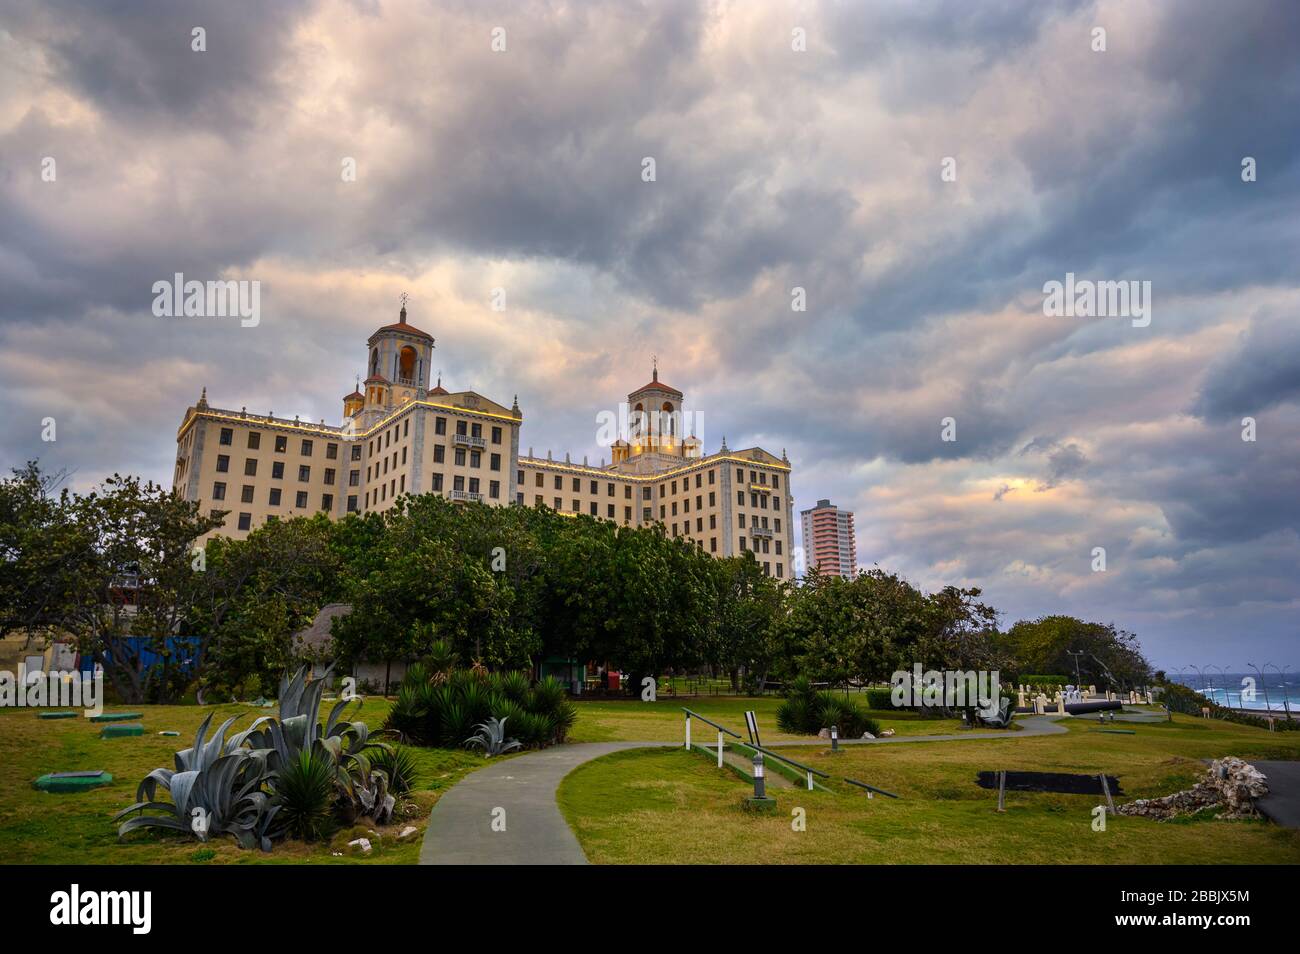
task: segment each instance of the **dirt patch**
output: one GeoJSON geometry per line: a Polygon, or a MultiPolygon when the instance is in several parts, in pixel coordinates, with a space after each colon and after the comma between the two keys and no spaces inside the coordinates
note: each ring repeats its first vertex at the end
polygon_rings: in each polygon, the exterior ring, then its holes
{"type": "MultiPolygon", "coordinates": [[[[1099,775],[1013,771],[1007,771],[1006,776],[1006,789],[1012,791],[1028,791],[1067,794],[1104,795],[1099,775]]],[[[978,772],[977,783],[981,788],[996,790],[999,786],[997,771],[978,772]]],[[[1119,779],[1115,776],[1107,776],[1107,781],[1112,795],[1122,795],[1119,779]]]]}

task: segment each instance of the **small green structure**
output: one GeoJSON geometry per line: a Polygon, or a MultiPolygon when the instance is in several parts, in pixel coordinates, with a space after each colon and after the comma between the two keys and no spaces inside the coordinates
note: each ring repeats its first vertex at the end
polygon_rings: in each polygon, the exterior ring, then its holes
{"type": "Polygon", "coordinates": [[[119,722],[134,719],[138,719],[142,717],[142,713],[138,712],[117,712],[115,713],[102,713],[99,715],[90,717],[91,722],[119,722]]]}
{"type": "Polygon", "coordinates": [[[113,782],[113,775],[102,770],[88,771],[48,773],[33,781],[33,787],[43,791],[54,793],[71,793],[84,791],[113,782]]]}
{"type": "Polygon", "coordinates": [[[142,723],[123,723],[119,724],[106,725],[101,731],[100,737],[104,739],[120,737],[140,736],[144,734],[144,728],[142,723]]]}
{"type": "Polygon", "coordinates": [[[45,720],[50,720],[74,718],[79,714],[75,711],[68,711],[51,711],[38,713],[38,719],[45,720]]]}

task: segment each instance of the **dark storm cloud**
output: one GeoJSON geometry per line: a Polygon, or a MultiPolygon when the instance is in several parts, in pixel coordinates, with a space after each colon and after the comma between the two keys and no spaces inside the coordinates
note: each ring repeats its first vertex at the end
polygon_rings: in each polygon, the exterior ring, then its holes
{"type": "Polygon", "coordinates": [[[436,334],[448,382],[525,406],[524,444],[597,457],[592,416],[645,378],[648,352],[707,417],[709,442],[789,448],[799,506],[825,495],[857,511],[863,564],[883,559],[921,581],[978,583],[1013,617],[1062,609],[1141,625],[1158,659],[1246,620],[1261,642],[1284,638],[1300,553],[1294,476],[1300,466],[1300,351],[1294,254],[1300,180],[1300,8],[1289,2],[811,4],[589,3],[55,3],[7,3],[0,38],[0,379],[13,424],[0,437],[5,463],[39,455],[96,479],[114,468],[168,477],[173,429],[204,383],[215,403],[335,420],[366,333],[388,319],[398,290],[413,290],[416,323],[436,334]],[[179,271],[201,280],[229,275],[264,282],[264,324],[248,331],[153,318],[150,285],[179,271]],[[1086,278],[1152,281],[1153,325],[1043,317],[1041,285],[1070,271],[1086,278]],[[1116,571],[1099,578],[1087,569],[1092,545],[1107,545],[1116,571]],[[496,284],[510,287],[511,310],[496,316],[482,304],[496,284]],[[58,417],[60,442],[41,445],[38,421],[58,417]],[[58,184],[39,180],[41,157],[58,157],[58,184]],[[1257,416],[1259,440],[1241,442],[1239,418],[1257,416]],[[940,159],[958,158],[958,182],[939,182],[940,159]],[[505,26],[510,51],[491,53],[489,30],[505,26]],[[792,26],[808,30],[808,53],[789,51],[792,26]],[[1107,27],[1108,52],[1088,49],[1092,26],[1107,27]],[[190,51],[192,27],[206,27],[208,53],[190,51]],[[343,156],[357,158],[357,182],[339,181],[343,156]],[[1258,182],[1240,180],[1242,157],[1258,160],[1258,182]],[[807,291],[808,311],[791,312],[793,287],[807,291]],[[940,440],[942,418],[956,419],[957,441],[940,440]],[[640,181],[645,156],[655,157],[657,182],[640,181]]]}

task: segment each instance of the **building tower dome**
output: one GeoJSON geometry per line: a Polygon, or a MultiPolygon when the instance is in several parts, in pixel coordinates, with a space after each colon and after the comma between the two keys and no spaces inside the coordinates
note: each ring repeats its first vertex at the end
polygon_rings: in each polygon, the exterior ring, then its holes
{"type": "Polygon", "coordinates": [[[435,340],[432,335],[407,323],[407,296],[403,293],[398,322],[383,326],[374,332],[367,341],[368,348],[366,402],[366,407],[397,405],[424,397],[429,390],[430,366],[435,340]]]}

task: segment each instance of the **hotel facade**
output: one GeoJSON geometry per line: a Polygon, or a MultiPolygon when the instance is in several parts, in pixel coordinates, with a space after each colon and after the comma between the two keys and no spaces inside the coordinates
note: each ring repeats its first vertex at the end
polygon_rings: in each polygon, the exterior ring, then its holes
{"type": "Polygon", "coordinates": [[[756,447],[732,451],[724,439],[718,451],[707,455],[695,435],[682,434],[683,393],[659,380],[656,366],[649,382],[627,395],[630,429],[611,443],[611,463],[594,466],[519,453],[523,416],[516,396],[509,408],[473,391],[450,392],[429,380],[434,337],[408,323],[404,305],[397,323],[380,327],[367,340],[367,377],[344,401],[339,426],[212,407],[204,390],[197,404],[187,409],[178,433],[173,487],[205,510],[226,512],[224,526],[213,533],[240,538],[267,521],[324,513],[337,520],[350,513],[383,512],[404,494],[434,493],[461,504],[544,506],[569,515],[585,515],[627,526],[663,525],[665,532],[720,558],[751,552],[769,576],[794,578],[794,527],[789,460],[756,447]]]}

